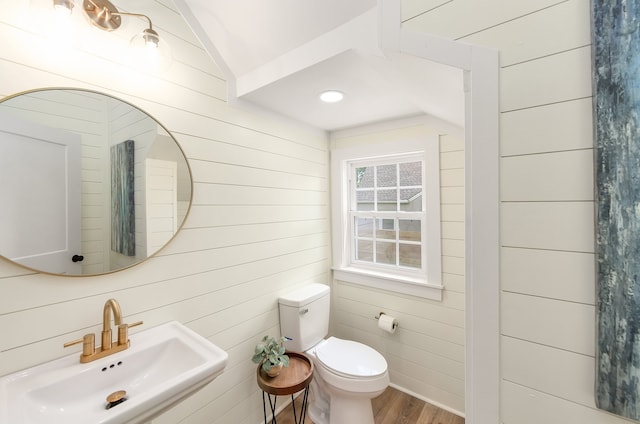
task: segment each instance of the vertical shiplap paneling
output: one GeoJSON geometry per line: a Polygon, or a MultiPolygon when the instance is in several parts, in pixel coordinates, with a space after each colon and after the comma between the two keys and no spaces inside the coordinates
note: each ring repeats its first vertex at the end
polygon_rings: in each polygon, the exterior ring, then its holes
{"type": "MultiPolygon", "coordinates": [[[[442,303],[338,281],[334,283],[332,327],[336,336],[359,341],[371,345],[383,354],[388,362],[392,384],[417,396],[449,410],[462,414],[464,410],[464,184],[464,142],[452,135],[441,135],[439,140],[440,150],[440,172],[442,271],[444,290],[442,303]],[[400,323],[399,329],[391,335],[378,330],[374,317],[381,311],[396,316],[400,323]]],[[[370,132],[363,136],[338,138],[334,143],[342,148],[358,144],[384,142],[396,138],[414,136],[421,127],[409,126],[391,131],[370,132]]]]}
{"type": "Polygon", "coordinates": [[[540,2],[536,1],[508,2],[493,0],[453,0],[404,22],[405,27],[499,49],[501,66],[501,141],[501,298],[502,364],[501,421],[506,424],[561,423],[620,424],[622,420],[595,409],[592,401],[593,383],[594,317],[593,192],[590,9],[589,2],[578,0],[540,2]]]}
{"type": "MultiPolygon", "coordinates": [[[[127,322],[142,319],[146,324],[133,332],[174,319],[184,323],[229,352],[229,364],[224,373],[209,386],[153,422],[164,423],[256,423],[262,420],[261,403],[250,357],[255,343],[265,334],[278,334],[277,296],[285,291],[308,282],[327,282],[329,262],[328,153],[325,133],[270,116],[228,107],[224,79],[169,0],[138,3],[135,11],[149,15],[160,35],[170,42],[174,58],[170,68],[150,75],[134,66],[125,53],[130,35],[126,30],[104,33],[89,27],[79,13],[70,24],[75,35],[68,44],[51,45],[39,24],[51,8],[49,1],[1,2],[0,7],[0,39],[0,95],[6,95],[33,88],[62,86],[95,89],[131,102],[161,122],[176,137],[188,159],[194,179],[193,206],[183,229],[170,245],[148,261],[123,272],[81,279],[35,274],[0,260],[0,376],[77,350],[63,350],[62,343],[100,328],[103,302],[111,296],[119,300],[127,322]]],[[[133,22],[126,26],[132,32],[139,23],[133,22]]]]}

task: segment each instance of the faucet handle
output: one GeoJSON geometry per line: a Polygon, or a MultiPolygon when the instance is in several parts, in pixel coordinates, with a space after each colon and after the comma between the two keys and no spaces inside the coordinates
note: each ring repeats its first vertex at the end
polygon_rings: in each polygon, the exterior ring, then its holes
{"type": "Polygon", "coordinates": [[[81,343],[83,343],[83,349],[82,356],[89,356],[95,354],[95,335],[92,333],[88,333],[83,336],[83,338],[65,343],[63,346],[65,348],[81,343]]]}
{"type": "Polygon", "coordinates": [[[130,328],[144,324],[143,323],[143,321],[137,321],[139,322],[135,322],[131,324],[128,324],[128,328],[130,328]]]}
{"type": "Polygon", "coordinates": [[[66,348],[83,342],[83,339],[78,339],[76,340],[64,343],[63,347],[66,348]]]}
{"type": "Polygon", "coordinates": [[[128,329],[143,324],[143,321],[139,321],[131,324],[120,324],[118,327],[118,339],[117,343],[119,347],[120,346],[124,344],[128,344],[129,341],[128,336],[128,329]]]}

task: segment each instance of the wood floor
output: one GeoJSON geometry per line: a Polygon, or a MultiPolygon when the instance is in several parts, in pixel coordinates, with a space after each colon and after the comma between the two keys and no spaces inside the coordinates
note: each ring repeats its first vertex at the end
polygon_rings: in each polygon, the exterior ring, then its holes
{"type": "MultiPolygon", "coordinates": [[[[464,424],[465,420],[461,417],[424,402],[393,388],[388,387],[382,395],[373,399],[372,404],[376,424],[464,424]]],[[[294,424],[291,404],[276,417],[279,424],[294,424]]],[[[299,414],[300,409],[298,405],[302,401],[301,396],[296,399],[296,410],[299,414]]],[[[307,417],[304,424],[313,424],[311,420],[307,417]]],[[[343,423],[346,424],[358,424],[356,423],[343,423]]]]}

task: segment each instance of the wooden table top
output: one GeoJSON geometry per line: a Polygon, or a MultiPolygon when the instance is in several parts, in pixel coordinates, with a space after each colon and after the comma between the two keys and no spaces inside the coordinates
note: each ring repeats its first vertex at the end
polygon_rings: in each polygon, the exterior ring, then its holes
{"type": "Polygon", "coordinates": [[[311,381],[313,374],[313,362],[308,356],[302,353],[292,352],[287,352],[290,362],[288,367],[283,367],[279,375],[275,377],[269,377],[259,364],[257,368],[257,383],[262,390],[270,394],[277,395],[287,395],[296,393],[304,389],[311,381]]]}

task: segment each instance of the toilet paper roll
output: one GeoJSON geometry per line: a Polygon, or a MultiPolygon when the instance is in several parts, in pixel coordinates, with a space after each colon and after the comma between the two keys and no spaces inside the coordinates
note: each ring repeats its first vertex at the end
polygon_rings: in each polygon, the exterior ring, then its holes
{"type": "Polygon", "coordinates": [[[387,332],[392,334],[396,331],[398,324],[397,320],[395,317],[385,314],[381,314],[378,320],[378,327],[383,330],[387,332]]]}

